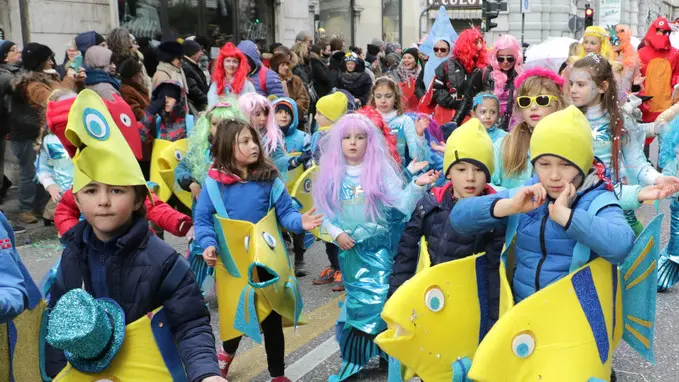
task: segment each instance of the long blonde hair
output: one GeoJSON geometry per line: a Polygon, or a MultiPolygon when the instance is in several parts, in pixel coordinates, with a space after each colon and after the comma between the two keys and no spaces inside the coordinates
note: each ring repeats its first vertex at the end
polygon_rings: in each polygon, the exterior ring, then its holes
{"type": "MultiPolygon", "coordinates": [[[[520,174],[525,170],[532,132],[532,128],[524,121],[520,121],[505,138],[503,144],[503,170],[509,176],[516,176],[520,174]]],[[[538,76],[532,76],[523,81],[517,93],[517,97],[522,96],[553,95],[557,97],[556,103],[558,111],[566,108],[568,104],[565,99],[561,90],[554,81],[546,77],[538,76]]],[[[513,115],[520,115],[520,111],[517,102],[515,102],[513,115]]]]}

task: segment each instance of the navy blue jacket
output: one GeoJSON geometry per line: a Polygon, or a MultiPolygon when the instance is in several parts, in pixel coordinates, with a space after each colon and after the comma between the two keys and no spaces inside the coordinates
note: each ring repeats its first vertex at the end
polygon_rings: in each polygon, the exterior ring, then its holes
{"type": "MultiPolygon", "coordinates": [[[[168,322],[176,341],[189,381],[199,381],[206,377],[220,375],[215,350],[215,341],[210,324],[210,315],[192,272],[188,271],[173,293],[161,297],[158,292],[162,282],[177,261],[183,261],[170,245],[150,233],[146,218],[138,218],[126,233],[116,240],[117,252],[108,254],[99,261],[104,261],[106,272],[106,287],[109,297],[115,300],[125,310],[126,324],[133,322],[162,305],[167,315],[168,322]]],[[[82,221],[66,233],[62,239],[66,247],[63,253],[55,282],[50,291],[49,307],[53,308],[59,298],[72,289],[80,288],[84,284],[84,289],[95,297],[104,297],[95,294],[87,255],[101,253],[89,249],[85,241],[93,241],[94,237],[85,238],[87,231],[91,230],[89,223],[82,221]]],[[[56,375],[67,363],[62,352],[47,345],[46,354],[47,373],[51,376],[56,375]]]]}

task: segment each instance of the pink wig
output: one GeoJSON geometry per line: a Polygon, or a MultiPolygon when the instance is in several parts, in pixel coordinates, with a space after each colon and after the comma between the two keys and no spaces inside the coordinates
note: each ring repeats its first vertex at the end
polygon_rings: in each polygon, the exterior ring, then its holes
{"type": "Polygon", "coordinates": [[[501,94],[504,90],[508,78],[506,74],[501,70],[500,65],[497,59],[497,54],[499,50],[509,49],[511,50],[511,54],[515,59],[514,70],[518,76],[523,72],[523,58],[522,51],[517,40],[513,35],[506,34],[499,37],[494,44],[489,58],[490,64],[493,68],[492,75],[495,85],[494,93],[497,95],[501,94]]]}
{"type": "Polygon", "coordinates": [[[274,117],[274,112],[271,103],[266,97],[262,96],[255,92],[251,92],[241,95],[238,99],[239,105],[241,110],[253,126],[255,126],[254,119],[255,113],[258,107],[260,107],[268,113],[265,127],[267,131],[263,133],[260,131],[264,139],[263,146],[269,156],[279,147],[284,147],[284,139],[281,129],[275,124],[274,117]]]}
{"type": "Polygon", "coordinates": [[[526,79],[533,76],[544,77],[549,79],[553,81],[558,87],[562,89],[564,84],[564,79],[551,70],[543,68],[532,68],[525,71],[518,76],[514,81],[515,85],[515,89],[518,90],[526,79]]]}
{"type": "Polygon", "coordinates": [[[391,156],[382,133],[366,116],[357,113],[353,113],[343,117],[337,122],[326,136],[322,138],[321,145],[323,152],[320,161],[320,170],[313,184],[313,191],[314,205],[330,218],[340,215],[342,208],[340,201],[340,192],[347,168],[347,163],[342,150],[342,141],[353,129],[366,134],[367,144],[361,167],[360,184],[362,188],[366,202],[366,216],[375,221],[383,211],[383,207],[389,207],[394,205],[397,195],[390,195],[388,184],[397,189],[402,189],[403,183],[398,175],[397,166],[391,156]]]}

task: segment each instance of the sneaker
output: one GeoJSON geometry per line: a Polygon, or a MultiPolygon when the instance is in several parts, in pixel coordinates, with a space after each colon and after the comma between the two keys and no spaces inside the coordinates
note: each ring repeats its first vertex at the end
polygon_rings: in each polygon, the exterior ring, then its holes
{"type": "Polygon", "coordinates": [[[345,288],[343,282],[341,271],[336,271],[335,275],[334,276],[334,280],[333,280],[336,284],[332,289],[332,291],[337,292],[341,292],[345,290],[345,288]]]}
{"type": "Polygon", "coordinates": [[[295,272],[295,276],[300,278],[305,276],[308,274],[306,270],[305,269],[305,265],[302,261],[301,263],[295,263],[295,267],[294,268],[295,272]]]}
{"type": "Polygon", "coordinates": [[[227,353],[222,349],[220,348],[218,351],[218,363],[220,371],[222,378],[226,378],[227,377],[229,368],[232,363],[234,356],[227,353]]]}
{"type": "Polygon", "coordinates": [[[312,283],[315,285],[326,285],[331,283],[334,282],[334,278],[335,274],[337,271],[331,267],[327,267],[322,271],[321,272],[318,278],[313,280],[312,283]]]}
{"type": "Polygon", "coordinates": [[[32,224],[37,223],[38,220],[32,212],[20,212],[19,217],[18,215],[18,220],[26,224],[32,224]]]}
{"type": "Polygon", "coordinates": [[[21,226],[13,225],[11,225],[12,229],[16,235],[17,234],[18,234],[26,232],[26,228],[21,226]]]}
{"type": "Polygon", "coordinates": [[[280,377],[276,377],[272,378],[271,382],[290,382],[292,381],[288,378],[284,376],[278,376],[280,377]]]}

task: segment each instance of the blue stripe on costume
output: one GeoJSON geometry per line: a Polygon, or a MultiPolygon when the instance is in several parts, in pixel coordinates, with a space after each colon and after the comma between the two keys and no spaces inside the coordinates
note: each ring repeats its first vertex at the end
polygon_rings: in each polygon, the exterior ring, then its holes
{"type": "Polygon", "coordinates": [[[616,326],[617,324],[616,320],[617,298],[618,274],[618,268],[615,264],[611,264],[612,277],[613,285],[612,294],[613,298],[612,305],[613,309],[612,314],[612,319],[613,323],[612,328],[612,333],[615,333],[616,326]]]}
{"type": "Polygon", "coordinates": [[[487,285],[488,281],[487,270],[487,260],[486,256],[481,256],[476,259],[475,265],[476,269],[477,287],[478,299],[480,311],[479,341],[480,344],[489,329],[489,323],[488,316],[489,318],[488,299],[488,290],[487,285]]]}
{"type": "Polygon", "coordinates": [[[587,319],[596,343],[602,365],[608,360],[610,345],[603,312],[592,276],[591,270],[588,266],[574,274],[571,280],[572,284],[577,296],[583,312],[587,319]]]}
{"type": "Polygon", "coordinates": [[[151,319],[151,327],[153,335],[166,367],[167,367],[174,382],[183,382],[187,381],[187,376],[172,333],[170,329],[164,309],[160,309],[151,319]]]}

